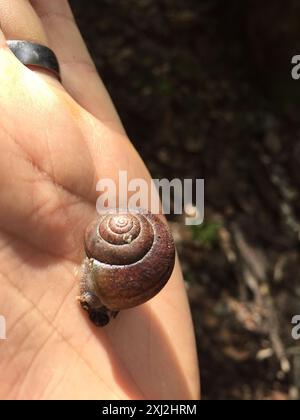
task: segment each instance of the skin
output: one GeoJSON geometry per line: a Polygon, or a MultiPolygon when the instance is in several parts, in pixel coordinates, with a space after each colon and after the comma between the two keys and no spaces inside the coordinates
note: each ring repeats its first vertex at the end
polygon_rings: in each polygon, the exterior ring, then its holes
{"type": "Polygon", "coordinates": [[[7,340],[0,340],[0,399],[153,399],[180,398],[197,399],[199,395],[199,378],[193,328],[180,268],[178,261],[170,281],[160,294],[144,305],[122,312],[107,327],[100,329],[93,325],[76,300],[78,293],[78,273],[83,257],[82,241],[85,228],[95,215],[96,183],[101,178],[117,178],[119,169],[127,170],[130,178],[143,178],[150,182],[149,173],[128,138],[109,97],[97,73],[75,24],[68,3],[63,0],[0,0],[0,167],[0,314],[5,316],[7,324],[7,340]],[[25,68],[6,47],[5,39],[21,39],[34,41],[47,45],[55,51],[61,64],[63,86],[46,72],[25,68]]]}

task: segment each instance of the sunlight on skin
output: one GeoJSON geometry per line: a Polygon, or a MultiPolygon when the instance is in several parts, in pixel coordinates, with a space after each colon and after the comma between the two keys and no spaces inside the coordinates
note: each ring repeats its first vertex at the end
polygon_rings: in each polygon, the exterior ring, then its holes
{"type": "MultiPolygon", "coordinates": [[[[95,214],[96,184],[99,179],[109,177],[117,180],[119,169],[127,170],[130,178],[144,178],[150,183],[150,176],[139,156],[120,128],[119,132],[115,128],[118,124],[112,115],[109,121],[114,121],[115,127],[108,126],[91,114],[91,103],[88,112],[81,106],[50,77],[24,68],[4,46],[2,37],[0,55],[0,136],[0,313],[6,316],[8,341],[0,341],[0,398],[96,398],[100,399],[121,398],[197,398],[199,393],[197,361],[191,319],[179,265],[177,265],[171,280],[161,293],[145,305],[123,312],[105,329],[97,329],[91,324],[76,302],[78,291],[78,273],[83,256],[82,239],[85,228],[95,214]]],[[[9,3],[0,0],[0,23],[9,35],[9,23],[3,24],[2,5],[9,3]]],[[[46,2],[36,2],[42,7],[46,7],[46,2]]],[[[29,21],[32,13],[26,9],[29,21]]],[[[35,15],[34,22],[39,22],[35,15]]]]}

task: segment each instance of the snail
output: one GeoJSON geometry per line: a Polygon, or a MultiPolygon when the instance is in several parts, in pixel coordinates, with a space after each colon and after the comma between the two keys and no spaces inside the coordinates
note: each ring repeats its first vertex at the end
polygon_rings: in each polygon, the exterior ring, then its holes
{"type": "Polygon", "coordinates": [[[98,326],[104,326],[117,315],[120,310],[131,308],[144,303],[156,295],[165,285],[173,272],[175,261],[175,245],[170,231],[166,224],[157,216],[146,211],[140,210],[128,210],[124,211],[110,211],[98,217],[87,227],[85,235],[85,248],[86,256],[83,265],[80,287],[80,293],[79,300],[82,306],[88,313],[91,321],[98,326]]]}

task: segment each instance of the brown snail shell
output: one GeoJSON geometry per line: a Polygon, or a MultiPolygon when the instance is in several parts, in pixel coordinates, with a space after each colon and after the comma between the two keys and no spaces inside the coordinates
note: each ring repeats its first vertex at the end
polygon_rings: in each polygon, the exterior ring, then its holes
{"type": "Polygon", "coordinates": [[[93,321],[98,324],[104,325],[95,312],[103,316],[103,321],[109,321],[109,315],[115,315],[118,311],[140,305],[153,297],[164,287],[171,275],[175,264],[175,248],[173,238],[166,224],[157,216],[145,211],[128,210],[119,212],[112,211],[99,217],[88,226],[85,236],[85,247],[87,258],[81,285],[81,295],[80,300],[83,306],[89,313],[93,321]]]}

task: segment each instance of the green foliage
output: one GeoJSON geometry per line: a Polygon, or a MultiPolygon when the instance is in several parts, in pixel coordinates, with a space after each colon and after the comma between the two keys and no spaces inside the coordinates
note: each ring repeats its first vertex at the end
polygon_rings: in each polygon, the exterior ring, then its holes
{"type": "Polygon", "coordinates": [[[159,78],[158,83],[158,92],[164,95],[168,96],[172,94],[173,88],[172,84],[170,82],[167,78],[159,78]]]}
{"type": "Polygon", "coordinates": [[[183,270],[184,279],[185,283],[193,283],[195,280],[195,275],[191,269],[187,268],[183,270]]]}
{"type": "Polygon", "coordinates": [[[211,222],[207,222],[199,226],[191,226],[190,228],[192,232],[192,237],[195,242],[199,243],[205,247],[210,248],[215,245],[218,239],[218,233],[220,229],[221,225],[216,223],[211,222]]]}

